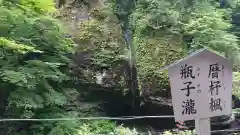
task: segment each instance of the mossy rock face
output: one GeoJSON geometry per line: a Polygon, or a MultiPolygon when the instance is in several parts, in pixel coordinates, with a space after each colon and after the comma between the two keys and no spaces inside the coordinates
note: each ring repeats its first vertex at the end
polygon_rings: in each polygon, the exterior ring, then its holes
{"type": "Polygon", "coordinates": [[[137,57],[137,66],[139,75],[139,79],[141,91],[151,93],[155,93],[156,95],[154,96],[161,96],[161,95],[170,97],[170,91],[169,80],[167,70],[159,72],[158,71],[159,69],[164,67],[175,62],[176,61],[186,56],[186,52],[183,50],[177,47],[180,43],[180,41],[176,41],[175,37],[168,36],[172,37],[170,39],[166,41],[166,36],[163,37],[153,38],[146,39],[146,41],[138,46],[137,57]]]}

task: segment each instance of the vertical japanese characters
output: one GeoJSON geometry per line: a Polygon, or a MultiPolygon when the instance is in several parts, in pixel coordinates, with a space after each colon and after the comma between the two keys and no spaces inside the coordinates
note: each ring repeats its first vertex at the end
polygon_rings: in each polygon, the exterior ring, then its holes
{"type": "Polygon", "coordinates": [[[198,119],[202,119],[219,116],[226,115],[230,115],[232,112],[232,63],[227,59],[215,53],[205,49],[192,54],[189,56],[169,66],[168,72],[170,80],[172,100],[173,108],[176,121],[184,121],[198,119]]]}
{"type": "Polygon", "coordinates": [[[200,93],[202,91],[198,88],[200,88],[200,84],[197,84],[197,85],[193,83],[193,80],[200,76],[199,72],[200,70],[199,66],[194,73],[194,67],[192,65],[188,65],[186,64],[182,66],[181,67],[180,74],[183,81],[183,83],[185,87],[180,89],[184,92],[187,99],[186,101],[182,101],[183,104],[182,107],[183,108],[182,115],[187,115],[196,114],[197,112],[196,108],[195,107],[195,100],[191,98],[190,97],[190,96],[192,92],[196,92],[200,93]]]}
{"type": "Polygon", "coordinates": [[[208,77],[210,81],[209,88],[210,98],[211,96],[209,103],[210,111],[213,112],[218,110],[222,111],[223,110],[222,107],[222,100],[223,99],[219,98],[220,88],[222,87],[222,83],[219,78],[220,78],[219,76],[223,69],[223,66],[219,65],[221,64],[216,63],[214,64],[209,65],[209,72],[208,77]]]}

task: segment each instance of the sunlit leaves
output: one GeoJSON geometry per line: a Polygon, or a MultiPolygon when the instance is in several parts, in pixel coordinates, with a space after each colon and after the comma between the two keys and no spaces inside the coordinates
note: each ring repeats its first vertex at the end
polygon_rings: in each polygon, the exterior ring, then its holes
{"type": "Polygon", "coordinates": [[[240,98],[240,73],[238,72],[234,72],[233,75],[233,94],[239,98],[240,98]]]}
{"type": "Polygon", "coordinates": [[[0,38],[0,47],[3,49],[7,50],[11,51],[10,50],[16,53],[19,53],[24,54],[28,52],[41,52],[41,51],[34,49],[36,48],[28,45],[21,44],[17,44],[16,42],[9,40],[8,40],[5,38],[0,38]]]}
{"type": "Polygon", "coordinates": [[[216,50],[223,53],[230,49],[234,50],[238,50],[237,37],[227,31],[232,27],[230,21],[223,18],[228,14],[227,10],[218,9],[217,7],[212,6],[210,2],[204,1],[206,2],[198,2],[196,3],[196,7],[190,15],[189,14],[190,18],[188,22],[189,23],[184,24],[184,28],[185,34],[193,36],[193,40],[191,44],[193,48],[206,47],[216,50]]]}
{"type": "MultiPolygon", "coordinates": [[[[48,115],[51,113],[56,114],[54,113],[64,114],[64,111],[59,108],[66,104],[67,100],[64,94],[64,90],[66,87],[66,81],[71,81],[70,79],[67,67],[70,61],[67,55],[73,53],[73,41],[64,37],[65,33],[61,27],[60,22],[47,14],[55,11],[54,2],[50,0],[20,0],[18,1],[14,0],[4,1],[0,7],[0,49],[1,47],[0,55],[0,71],[1,88],[8,93],[6,99],[5,103],[4,117],[27,118],[35,118],[39,115],[48,115]],[[60,112],[56,112],[55,109],[61,110],[60,112]]],[[[37,129],[30,131],[24,131],[25,129],[19,133],[25,134],[36,133],[37,129]]],[[[11,122],[7,128],[11,127],[15,128],[20,127],[22,123],[18,123],[12,127],[11,122]]],[[[48,127],[44,130],[54,130],[57,132],[62,130],[58,129],[54,129],[54,127],[48,127]]],[[[43,125],[34,123],[29,126],[41,127],[43,125]]],[[[66,126],[59,124],[66,130],[65,133],[70,132],[66,126]]],[[[38,130],[41,135],[46,134],[42,131],[38,130]]]]}
{"type": "Polygon", "coordinates": [[[55,5],[54,0],[19,0],[19,2],[20,4],[25,6],[26,7],[31,8],[29,9],[35,10],[35,12],[45,13],[48,12],[52,12],[56,10],[55,7],[55,5]]]}

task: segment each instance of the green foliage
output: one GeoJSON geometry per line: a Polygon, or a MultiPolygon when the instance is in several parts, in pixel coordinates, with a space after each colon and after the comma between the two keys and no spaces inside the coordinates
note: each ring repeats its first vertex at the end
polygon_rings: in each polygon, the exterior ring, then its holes
{"type": "Polygon", "coordinates": [[[78,127],[78,133],[75,135],[87,135],[102,134],[108,134],[112,132],[113,132],[116,127],[116,124],[112,122],[108,121],[100,120],[100,121],[84,122],[83,123],[80,127],[79,129],[78,127]]]}
{"type": "Polygon", "coordinates": [[[93,125],[91,123],[87,124],[85,123],[81,125],[78,129],[78,130],[77,134],[73,134],[76,135],[92,135],[101,134],[118,135],[140,135],[138,131],[135,130],[137,129],[132,129],[122,126],[124,125],[116,126],[114,123],[106,121],[104,122],[100,122],[100,123],[98,122],[93,125]],[[104,126],[102,125],[103,123],[107,125],[104,126]]]}
{"type": "MultiPolygon", "coordinates": [[[[91,6],[91,1],[82,1],[88,4],[89,10],[92,19],[79,22],[76,28],[76,31],[72,32],[74,41],[79,45],[75,48],[78,53],[90,53],[88,60],[87,70],[80,69],[84,73],[75,75],[84,81],[85,75],[92,84],[95,80],[94,75],[102,68],[107,68],[108,80],[104,83],[123,91],[126,87],[125,82],[128,78],[124,75],[128,57],[127,46],[123,37],[121,26],[128,26],[120,23],[118,19],[124,20],[129,19],[129,30],[133,33],[133,38],[132,42],[133,46],[131,50],[134,55],[133,59],[137,63],[139,83],[141,91],[146,92],[164,91],[169,92],[169,85],[166,71],[159,73],[157,70],[187,55],[188,51],[205,47],[208,48],[233,59],[235,65],[239,64],[239,46],[237,37],[228,31],[232,28],[230,17],[231,13],[239,7],[239,1],[229,1],[229,7],[224,9],[219,8],[219,3],[213,0],[204,1],[170,0],[138,0],[137,3],[122,3],[123,7],[119,7],[115,2],[127,2],[125,1],[111,1],[107,0],[100,3],[98,7],[91,6]],[[136,7],[133,11],[132,7],[136,7]]],[[[75,83],[67,67],[71,61],[66,55],[73,52],[73,41],[65,38],[65,33],[60,22],[51,16],[55,11],[53,0],[1,0],[0,5],[0,79],[1,81],[0,88],[7,96],[3,98],[4,109],[1,113],[3,117],[20,118],[53,118],[76,117],[81,113],[76,111],[69,112],[64,109],[65,105],[70,102],[65,93],[67,89],[72,89],[73,86],[66,85],[75,83]]],[[[64,135],[68,134],[75,135],[105,134],[110,133],[118,135],[136,135],[140,134],[136,130],[118,126],[114,123],[107,121],[95,121],[91,122],[81,121],[50,121],[46,122],[36,122],[28,123],[22,122],[6,124],[7,132],[14,135],[64,135]]],[[[239,87],[239,72],[235,72],[234,77],[233,94],[240,98],[239,87]]],[[[185,135],[189,135],[193,132],[187,131],[179,134],[185,135]]],[[[174,133],[165,132],[166,135],[174,133]]],[[[238,71],[238,67],[234,70],[238,71]]]]}
{"type": "Polygon", "coordinates": [[[91,133],[91,129],[90,131],[89,125],[84,124],[79,128],[78,135],[90,135],[91,133]]]}
{"type": "MultiPolygon", "coordinates": [[[[10,2],[13,2],[15,4],[19,4],[19,6],[23,9],[27,10],[29,9],[35,12],[40,13],[50,13],[56,11],[55,6],[55,2],[52,0],[40,0],[42,1],[34,0],[10,0],[10,2]]],[[[4,2],[8,0],[3,0],[4,2]]]]}
{"type": "Polygon", "coordinates": [[[239,47],[237,37],[228,31],[232,27],[231,22],[231,10],[227,9],[220,9],[218,2],[212,0],[206,1],[196,1],[188,2],[190,1],[166,0],[141,0],[137,2],[136,7],[131,17],[132,29],[134,36],[133,44],[136,49],[138,70],[139,72],[140,84],[143,90],[151,91],[168,89],[168,80],[166,72],[160,73],[155,72],[159,69],[169,64],[186,56],[187,52],[201,48],[207,48],[233,59],[235,66],[240,62],[238,61],[239,55],[238,51],[239,47]]]}
{"type": "Polygon", "coordinates": [[[126,128],[121,125],[117,127],[115,128],[117,129],[115,129],[113,134],[116,135],[139,135],[139,133],[135,130],[137,129],[132,129],[126,128]]]}
{"type": "Polygon", "coordinates": [[[106,134],[114,130],[116,126],[116,124],[112,122],[103,120],[100,120],[96,121],[92,121],[90,124],[91,130],[93,133],[100,134],[106,134]]]}
{"type": "Polygon", "coordinates": [[[189,20],[188,23],[184,24],[184,34],[194,37],[191,43],[193,48],[199,48],[206,47],[219,52],[226,53],[230,56],[230,51],[231,53],[234,51],[238,52],[239,47],[237,43],[237,37],[234,35],[228,32],[227,30],[232,27],[231,23],[229,18],[226,17],[230,15],[230,14],[231,13],[226,10],[220,9],[216,6],[212,5],[211,2],[203,1],[205,2],[199,2],[193,7],[196,7],[193,11],[189,16],[189,20]],[[226,18],[228,19],[223,19],[226,18]]]}
{"type": "Polygon", "coordinates": [[[103,68],[107,69],[107,73],[110,78],[105,81],[103,85],[109,87],[121,87],[125,85],[123,81],[123,70],[127,56],[127,52],[125,46],[125,42],[121,34],[121,29],[118,23],[116,16],[114,16],[110,3],[103,3],[94,8],[89,11],[91,13],[92,19],[79,22],[78,26],[75,31],[74,38],[75,42],[78,44],[77,51],[79,53],[92,53],[88,58],[91,62],[86,64],[88,71],[85,71],[86,75],[91,79],[87,80],[91,82],[96,81],[94,76],[98,72],[103,68]]]}
{"type": "Polygon", "coordinates": [[[165,135],[194,135],[194,131],[180,131],[180,132],[176,134],[174,133],[169,132],[171,131],[166,131],[162,134],[165,135]]]}
{"type": "Polygon", "coordinates": [[[240,98],[240,73],[238,72],[233,72],[233,95],[234,95],[239,98],[240,98]]]}
{"type": "MultiPolygon", "coordinates": [[[[4,1],[0,7],[0,30],[1,28],[0,37],[1,56],[0,77],[1,82],[0,89],[6,96],[3,101],[5,103],[4,110],[1,110],[2,117],[11,118],[55,118],[68,117],[71,115],[61,108],[66,104],[67,100],[64,94],[64,90],[67,88],[66,83],[67,81],[71,81],[67,67],[70,61],[66,56],[68,54],[72,54],[73,42],[64,38],[64,31],[61,30],[61,26],[59,22],[50,16],[45,14],[52,12],[54,8],[54,1],[48,1],[23,0],[19,1],[4,1]]],[[[58,135],[62,134],[63,135],[73,133],[77,123],[73,121],[69,122],[34,122],[26,126],[25,122],[6,123],[6,129],[8,129],[9,134],[19,134],[58,135]]]]}
{"type": "Polygon", "coordinates": [[[177,31],[179,28],[178,22],[180,21],[179,17],[179,13],[176,8],[173,7],[173,1],[141,0],[137,2],[136,9],[131,18],[132,22],[132,27],[134,34],[133,42],[137,56],[136,57],[137,65],[138,69],[139,81],[141,91],[149,92],[153,93],[157,91],[163,92],[169,89],[168,77],[166,72],[159,73],[157,70],[185,56],[186,55],[186,51],[180,48],[184,43],[181,36],[177,31]]]}
{"type": "Polygon", "coordinates": [[[78,37],[77,38],[79,44],[78,51],[88,51],[92,52],[94,57],[93,58],[94,64],[103,66],[104,67],[110,67],[115,65],[112,65],[113,64],[117,61],[123,57],[120,56],[124,55],[125,51],[123,46],[124,42],[119,32],[120,31],[120,27],[116,24],[115,23],[117,22],[109,22],[111,21],[110,19],[108,23],[108,18],[105,19],[107,20],[97,20],[93,19],[85,21],[81,23],[80,22],[79,30],[80,32],[78,37]],[[81,44],[85,43],[85,45],[81,44]]]}
{"type": "Polygon", "coordinates": [[[124,125],[116,126],[114,123],[105,121],[106,122],[98,122],[93,125],[89,123],[89,124],[84,123],[83,126],[82,124],[78,130],[78,133],[75,135],[92,135],[101,134],[118,135],[139,135],[138,131],[135,130],[137,129],[132,129],[125,127],[122,126],[124,125]],[[102,125],[103,123],[107,125],[104,126],[102,125]]]}

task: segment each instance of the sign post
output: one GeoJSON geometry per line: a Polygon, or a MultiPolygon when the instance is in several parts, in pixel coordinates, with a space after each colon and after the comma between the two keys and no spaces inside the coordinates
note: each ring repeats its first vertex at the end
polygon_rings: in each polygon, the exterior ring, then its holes
{"type": "Polygon", "coordinates": [[[210,129],[211,131],[210,124],[210,118],[205,118],[203,119],[195,119],[195,134],[198,135],[210,135],[210,129]]]}
{"type": "Polygon", "coordinates": [[[230,115],[232,111],[232,66],[231,62],[227,59],[208,50],[204,49],[194,53],[172,65],[168,67],[171,89],[172,100],[175,119],[175,121],[180,121],[195,120],[196,135],[210,135],[210,118],[215,116],[230,115]]]}

